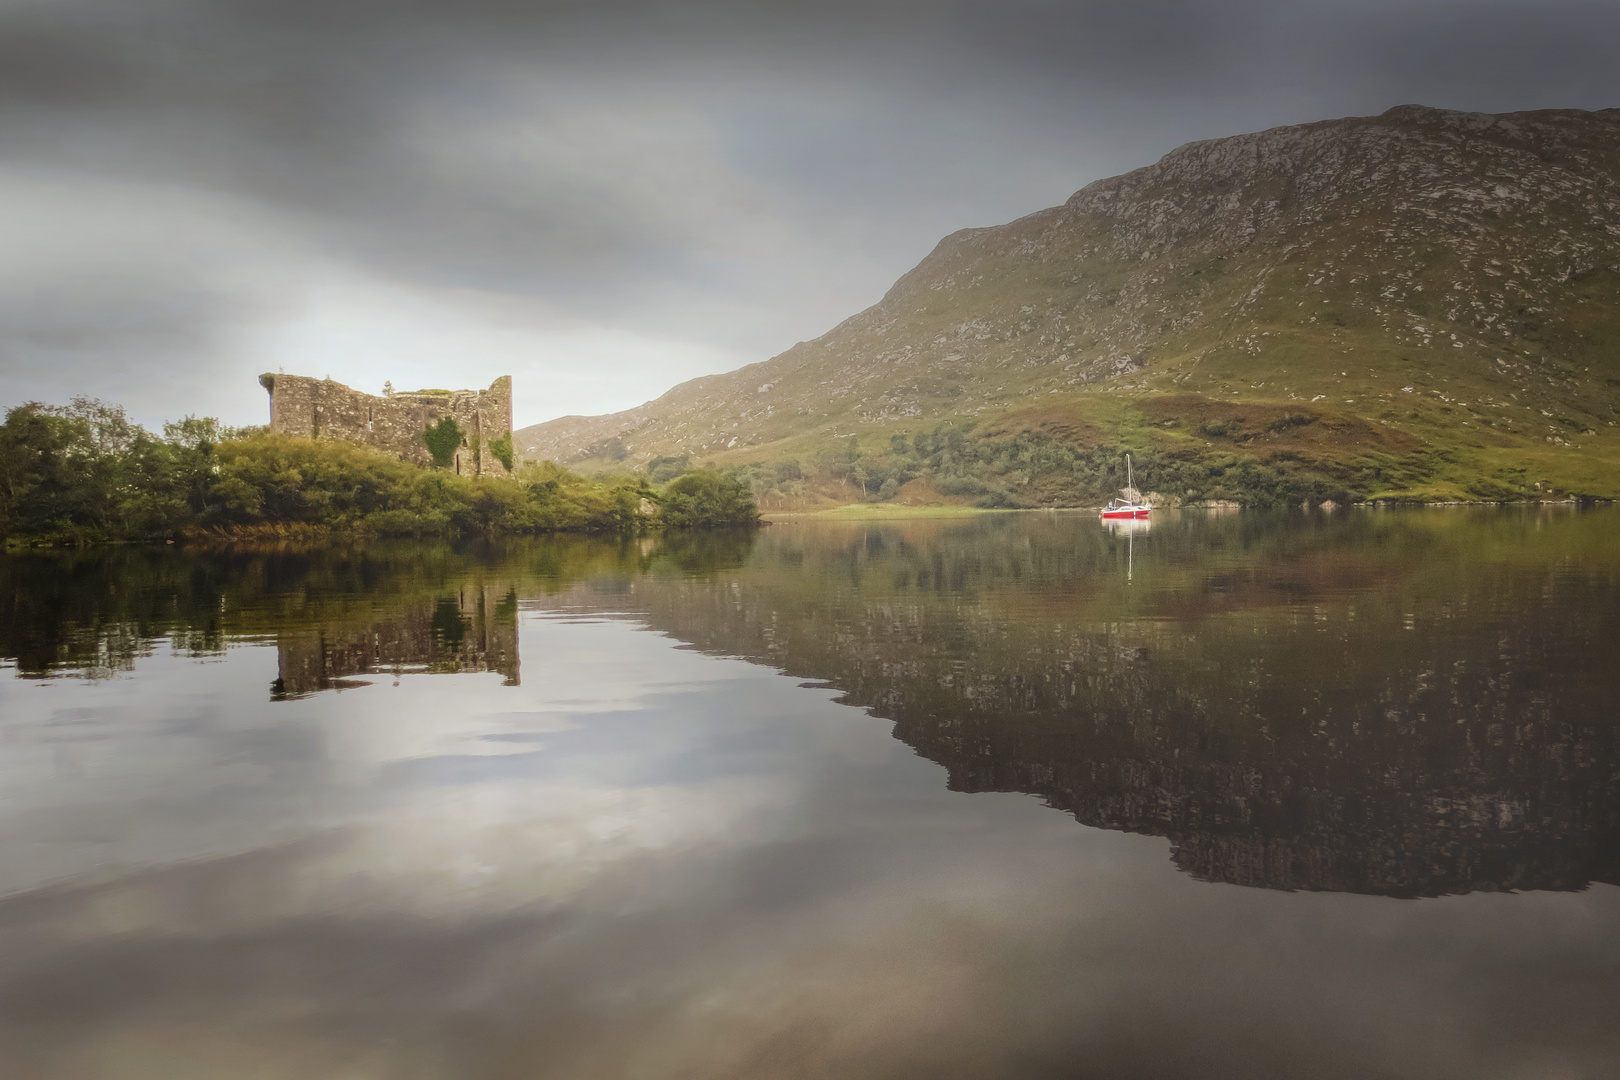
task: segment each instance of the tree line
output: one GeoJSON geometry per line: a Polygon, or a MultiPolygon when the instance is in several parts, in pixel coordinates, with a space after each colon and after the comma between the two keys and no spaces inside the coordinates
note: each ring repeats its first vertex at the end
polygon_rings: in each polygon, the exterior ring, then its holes
{"type": "MultiPolygon", "coordinates": [[[[1258,506],[1296,505],[1302,501],[1347,503],[1373,497],[1381,488],[1421,486],[1432,478],[1436,464],[1426,456],[1366,453],[1328,460],[1282,450],[1262,455],[1220,445],[1165,449],[1144,441],[1080,447],[1037,432],[993,435],[977,431],[975,422],[945,422],[911,433],[895,433],[876,445],[863,443],[859,435],[850,435],[806,458],[748,463],[735,470],[761,505],[774,509],[791,508],[819,492],[841,489],[871,504],[895,499],[911,481],[924,481],[927,498],[939,497],[988,509],[1097,506],[1121,494],[1127,482],[1125,453],[1133,455],[1135,488],[1175,502],[1196,503],[1225,500],[1258,506]]],[[[1483,499],[1512,497],[1507,490],[1480,486],[1474,493],[1483,499]]]]}
{"type": "Polygon", "coordinates": [[[712,469],[686,469],[659,482],[643,471],[585,478],[553,463],[520,462],[512,476],[466,477],[409,463],[389,454],[341,441],[316,441],[252,428],[232,429],[211,418],[189,416],[154,433],[133,422],[119,406],[80,396],[66,406],[27,403],[9,409],[0,428],[0,539],[9,545],[256,536],[320,536],[330,534],[441,535],[575,531],[634,532],[657,528],[708,528],[755,523],[759,513],[746,482],[712,469]]]}

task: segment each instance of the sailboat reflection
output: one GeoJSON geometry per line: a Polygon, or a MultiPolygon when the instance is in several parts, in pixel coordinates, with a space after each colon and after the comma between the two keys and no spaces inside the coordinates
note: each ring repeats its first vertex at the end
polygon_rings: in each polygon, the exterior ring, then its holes
{"type": "Polygon", "coordinates": [[[1151,520],[1146,518],[1137,519],[1104,519],[1102,525],[1112,534],[1117,535],[1124,534],[1127,538],[1127,583],[1133,580],[1134,559],[1134,534],[1150,532],[1152,525],[1151,520]]]}

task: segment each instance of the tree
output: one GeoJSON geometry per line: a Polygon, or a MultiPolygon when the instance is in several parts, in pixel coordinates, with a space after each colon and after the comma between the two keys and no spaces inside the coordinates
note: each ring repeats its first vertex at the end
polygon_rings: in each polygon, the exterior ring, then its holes
{"type": "Polygon", "coordinates": [[[4,425],[0,427],[0,533],[9,536],[89,538],[101,534],[114,499],[114,479],[96,452],[90,424],[80,417],[61,415],[69,410],[29,403],[8,409],[4,425]]]}
{"type": "Polygon", "coordinates": [[[702,528],[730,525],[753,524],[759,520],[759,512],[747,486],[738,478],[707,469],[699,469],[684,474],[671,481],[665,488],[662,497],[662,515],[666,524],[673,527],[695,527],[702,528]]]}
{"type": "Polygon", "coordinates": [[[649,461],[645,470],[652,483],[667,483],[688,470],[690,463],[690,455],[683,454],[678,456],[656,456],[649,461]]]}
{"type": "Polygon", "coordinates": [[[117,454],[129,450],[138,438],[146,433],[139,425],[129,419],[124,407],[82,395],[73,397],[68,406],[30,405],[37,413],[66,419],[84,421],[92,450],[97,455],[117,454]]]}

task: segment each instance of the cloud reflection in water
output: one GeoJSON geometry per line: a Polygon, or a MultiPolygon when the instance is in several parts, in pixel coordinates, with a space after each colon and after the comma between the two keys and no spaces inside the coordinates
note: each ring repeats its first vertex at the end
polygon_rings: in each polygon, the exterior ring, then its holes
{"type": "MultiPolygon", "coordinates": [[[[1614,763],[1592,648],[1604,632],[1602,520],[1457,535],[1417,522],[1372,530],[1195,521],[1137,536],[1130,594],[1109,537],[1029,516],[1014,523],[770,530],[740,548],[677,554],[545,546],[445,565],[470,587],[511,582],[522,601],[502,611],[521,675],[446,667],[336,675],[370,684],[271,699],[287,645],[324,626],[345,657],[362,628],[434,611],[444,586],[348,588],[341,561],[272,568],[273,589],[249,591],[265,567],[221,571],[194,610],[226,614],[211,649],[199,614],[178,628],[68,602],[78,627],[158,626],[155,640],[112,629],[93,640],[146,640],[124,664],[49,627],[29,639],[85,659],[0,680],[0,1063],[15,1077],[979,1077],[1600,1075],[1620,1061],[1620,889],[1465,895],[1421,901],[1213,885],[1175,869],[1161,836],[1082,827],[1019,791],[1032,791],[1083,818],[1117,796],[1115,828],[1159,820],[1146,792],[1181,782],[1182,815],[1233,806],[1223,785],[1243,778],[1249,806],[1302,777],[1386,810],[1464,774],[1505,796],[1528,780],[1582,796],[1552,811],[1570,838],[1611,838],[1614,763]],[[1414,738],[1406,711],[1372,734],[1360,699],[1314,706],[1297,731],[1281,723],[1306,689],[1358,684],[1375,667],[1446,735],[1414,738]],[[1459,549],[1495,597],[1440,588],[1459,549]],[[536,565],[589,551],[594,571],[536,579],[536,565]],[[1516,709],[1498,742],[1473,702],[1516,709]],[[1585,603],[1592,621],[1546,621],[1536,613],[1585,603]],[[1480,680],[1446,681],[1433,661],[1450,656],[1480,680]]],[[[1313,841],[1336,819],[1225,820],[1208,835],[1313,841]]],[[[414,564],[384,562],[397,585],[414,564]]]]}

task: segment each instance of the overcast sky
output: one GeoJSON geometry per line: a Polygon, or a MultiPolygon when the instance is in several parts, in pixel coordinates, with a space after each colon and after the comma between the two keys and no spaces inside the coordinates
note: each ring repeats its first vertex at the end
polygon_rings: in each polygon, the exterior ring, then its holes
{"type": "Polygon", "coordinates": [[[0,0],[0,405],[86,393],[125,404],[148,425],[191,412],[252,424],[268,419],[259,371],[328,375],[357,387],[478,386],[512,373],[518,423],[632,407],[684,379],[767,358],[872,303],[948,231],[1002,222],[1062,200],[1089,181],[1152,162],[1181,142],[1416,103],[1483,111],[1620,105],[1620,3],[1247,0],[796,2],[545,0],[0,0]]]}

